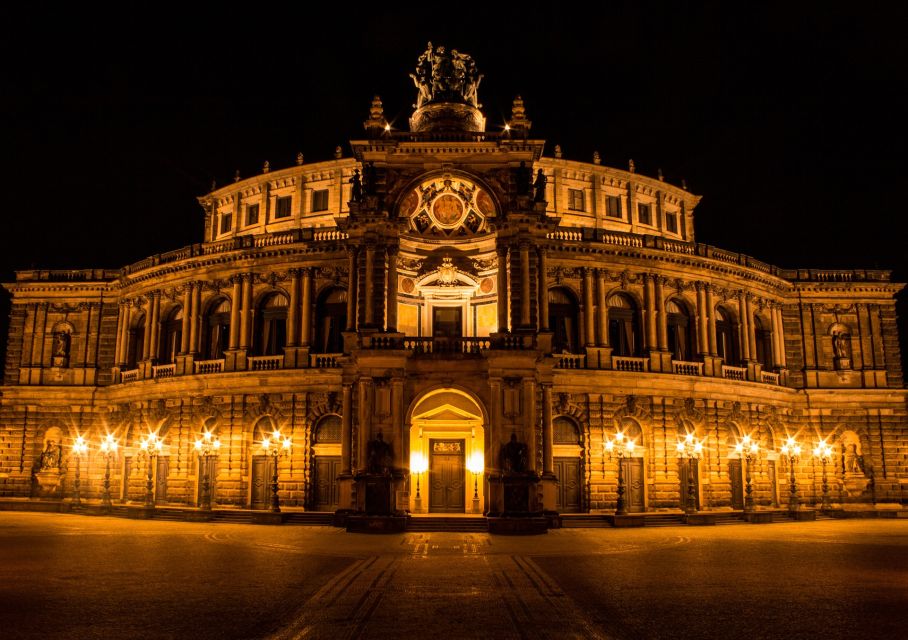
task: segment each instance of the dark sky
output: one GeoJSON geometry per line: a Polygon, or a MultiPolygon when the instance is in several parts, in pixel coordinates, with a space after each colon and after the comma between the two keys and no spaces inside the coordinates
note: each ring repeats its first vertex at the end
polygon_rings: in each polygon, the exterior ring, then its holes
{"type": "Polygon", "coordinates": [[[8,20],[0,50],[0,141],[5,209],[0,271],[6,281],[18,267],[114,267],[201,240],[202,213],[195,200],[213,181],[226,185],[238,167],[245,177],[258,172],[266,159],[274,169],[290,165],[300,149],[309,161],[329,159],[335,146],[360,135],[373,93],[381,94],[387,115],[404,128],[416,94],[408,75],[428,40],[470,53],[485,76],[479,91],[490,128],[501,124],[516,93],[524,97],[535,135],[562,146],[566,158],[588,161],[597,149],[606,164],[623,168],[632,157],[639,172],[653,176],[660,167],[670,183],[685,178],[691,190],[704,196],[696,215],[697,239],[786,267],[874,267],[895,269],[897,277],[908,278],[901,189],[906,171],[906,12],[850,3],[787,3],[776,8],[728,2],[702,6],[677,1],[668,7],[600,3],[598,10],[571,3],[483,5],[427,2],[401,10],[378,6],[361,11],[344,2],[334,14],[310,15],[283,5],[250,4],[241,9],[213,8],[194,16],[185,8],[130,5],[130,14],[41,6],[8,20]]]}

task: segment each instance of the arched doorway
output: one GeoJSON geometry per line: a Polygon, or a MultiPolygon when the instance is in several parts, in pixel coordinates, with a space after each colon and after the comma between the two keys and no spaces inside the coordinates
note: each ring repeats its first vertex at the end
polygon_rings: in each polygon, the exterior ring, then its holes
{"type": "Polygon", "coordinates": [[[609,343],[613,350],[613,356],[637,356],[643,350],[638,318],[639,312],[636,304],[632,298],[626,294],[616,293],[609,298],[606,305],[608,309],[609,343]]]}
{"type": "Polygon", "coordinates": [[[267,438],[271,438],[273,433],[278,429],[276,422],[270,415],[264,415],[257,421],[253,430],[253,439],[250,445],[251,460],[252,462],[250,480],[249,504],[252,509],[266,509],[270,507],[272,494],[271,489],[271,484],[273,476],[273,457],[265,453],[262,447],[262,442],[267,438]]]}
{"type": "Polygon", "coordinates": [[[620,429],[626,438],[634,441],[636,446],[633,455],[617,460],[623,467],[623,474],[625,485],[625,506],[629,512],[644,512],[646,507],[644,453],[646,449],[641,426],[637,419],[630,417],[623,417],[620,422],[620,429]]]}
{"type": "Polygon", "coordinates": [[[229,346],[231,303],[227,298],[218,298],[210,304],[203,323],[204,337],[202,342],[204,359],[214,360],[223,358],[225,352],[229,346]]]}
{"type": "Polygon", "coordinates": [[[322,416],[316,423],[312,437],[312,448],[313,456],[311,486],[311,508],[316,511],[335,511],[339,505],[339,490],[337,478],[341,471],[341,435],[342,424],[341,417],[335,414],[322,416]]]}
{"type": "Polygon", "coordinates": [[[159,352],[159,364],[173,364],[176,360],[176,356],[180,353],[182,340],[182,332],[183,310],[182,306],[177,305],[171,310],[161,324],[161,340],[159,352]]]}
{"type": "Polygon", "coordinates": [[[342,332],[346,330],[347,320],[347,291],[341,287],[331,287],[320,294],[316,305],[315,340],[313,346],[313,353],[343,353],[343,341],[342,332]]]}
{"type": "Polygon", "coordinates": [[[414,513],[484,513],[485,491],[483,473],[485,466],[485,412],[473,396],[459,389],[445,388],[427,392],[415,402],[410,412],[410,437],[411,467],[421,462],[426,472],[419,472],[419,466],[411,469],[410,507],[414,513]],[[415,489],[418,480],[420,486],[418,497],[415,489]]]}
{"type": "Polygon", "coordinates": [[[722,358],[724,363],[730,365],[736,365],[740,362],[739,338],[736,320],[732,312],[719,306],[716,310],[716,339],[717,355],[722,358]]]}
{"type": "Polygon", "coordinates": [[[548,291],[549,319],[552,334],[552,345],[553,353],[577,353],[581,352],[579,340],[579,305],[573,294],[567,289],[563,287],[555,287],[548,291]]]}
{"type": "Polygon", "coordinates": [[[583,493],[582,440],[579,425],[571,418],[564,416],[559,416],[553,419],[553,470],[558,482],[556,494],[556,510],[562,513],[577,513],[583,511],[583,493]]]}
{"type": "Polygon", "coordinates": [[[740,454],[736,451],[735,447],[743,439],[742,431],[738,425],[732,422],[728,424],[728,434],[726,440],[726,445],[728,453],[728,470],[730,485],[730,502],[732,508],[742,510],[744,507],[744,470],[740,454]]]}
{"type": "Polygon", "coordinates": [[[282,355],[286,343],[289,300],[284,294],[276,292],[270,294],[259,304],[254,324],[256,328],[256,353],[261,356],[267,356],[282,355]]]}

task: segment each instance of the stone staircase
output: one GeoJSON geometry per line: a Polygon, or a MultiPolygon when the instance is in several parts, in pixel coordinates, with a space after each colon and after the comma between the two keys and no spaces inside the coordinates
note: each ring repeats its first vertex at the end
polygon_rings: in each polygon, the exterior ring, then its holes
{"type": "Polygon", "coordinates": [[[285,513],[284,524],[291,525],[318,526],[334,526],[334,512],[291,512],[285,513]]]}
{"type": "Polygon", "coordinates": [[[645,526],[648,527],[671,526],[684,526],[684,515],[680,513],[645,513],[645,526]]]}
{"type": "Polygon", "coordinates": [[[409,518],[407,532],[449,532],[482,533],[488,533],[488,524],[486,518],[482,516],[453,517],[439,516],[420,516],[409,518]]]}
{"type": "Polygon", "coordinates": [[[568,515],[562,514],[562,528],[607,528],[611,526],[602,514],[572,514],[568,515]]]}

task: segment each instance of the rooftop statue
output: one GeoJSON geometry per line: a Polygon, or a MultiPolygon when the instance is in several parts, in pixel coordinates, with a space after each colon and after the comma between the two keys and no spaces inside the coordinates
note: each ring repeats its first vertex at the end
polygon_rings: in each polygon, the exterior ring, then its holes
{"type": "Polygon", "coordinates": [[[475,63],[471,57],[454,49],[448,51],[442,46],[434,47],[430,41],[426,50],[418,59],[415,72],[410,74],[418,91],[416,109],[433,102],[461,102],[481,109],[478,99],[478,87],[483,77],[478,71],[475,63]]]}

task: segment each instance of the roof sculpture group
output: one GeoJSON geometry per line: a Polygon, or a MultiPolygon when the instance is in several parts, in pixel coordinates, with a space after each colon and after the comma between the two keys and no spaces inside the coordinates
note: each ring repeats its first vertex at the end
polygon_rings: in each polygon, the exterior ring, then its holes
{"type": "Polygon", "coordinates": [[[444,46],[433,47],[430,41],[426,50],[418,59],[415,72],[410,74],[418,91],[417,104],[413,106],[418,109],[429,103],[438,102],[463,102],[478,109],[482,106],[478,101],[478,87],[483,77],[478,71],[475,63],[471,56],[452,49],[448,52],[444,46]]]}

